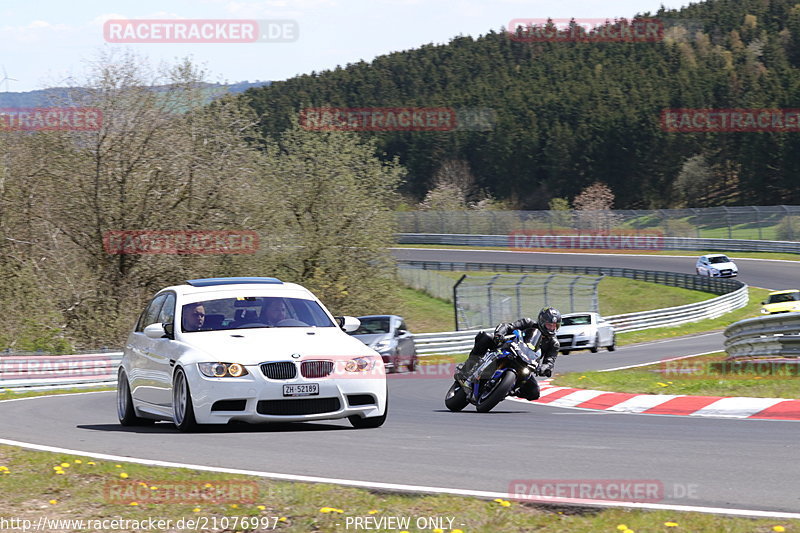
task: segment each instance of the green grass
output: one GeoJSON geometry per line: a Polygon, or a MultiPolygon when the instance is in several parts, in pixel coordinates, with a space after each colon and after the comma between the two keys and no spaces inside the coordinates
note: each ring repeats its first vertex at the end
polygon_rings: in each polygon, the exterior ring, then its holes
{"type": "Polygon", "coordinates": [[[455,328],[453,304],[430,296],[421,291],[408,288],[403,288],[400,295],[401,305],[397,313],[405,318],[410,331],[416,333],[451,331],[455,328]]]}
{"type": "Polygon", "coordinates": [[[600,311],[603,316],[608,316],[683,305],[707,300],[716,296],[709,293],[616,277],[607,276],[600,283],[598,289],[598,297],[600,305],[600,311]]]}
{"type": "Polygon", "coordinates": [[[771,376],[753,372],[727,375],[717,374],[708,370],[708,363],[725,360],[727,355],[724,351],[711,354],[669,362],[664,362],[646,366],[609,372],[588,372],[557,375],[553,381],[553,385],[608,391],[647,394],[666,394],[712,396],[734,396],[776,398],[800,398],[800,381],[797,377],[777,375],[771,376]],[[681,371],[689,368],[698,368],[696,375],[681,371]]]}
{"type": "Polygon", "coordinates": [[[657,328],[617,334],[617,345],[624,345],[666,339],[679,336],[698,334],[713,331],[722,330],[732,323],[747,318],[760,316],[761,301],[765,300],[768,290],[748,287],[749,301],[745,307],[731,312],[714,319],[709,319],[674,327],[657,328]]]}
{"type": "MultiPolygon", "coordinates": [[[[452,518],[452,525],[440,531],[520,533],[534,531],[585,533],[605,532],[618,533],[626,529],[636,532],[730,532],[734,533],[771,532],[776,525],[795,532],[800,528],[800,521],[781,519],[753,519],[684,512],[577,508],[525,504],[504,499],[493,501],[445,495],[423,496],[393,493],[323,484],[293,483],[246,476],[148,466],[95,459],[90,457],[32,451],[0,445],[0,463],[9,473],[0,474],[0,517],[37,521],[39,517],[94,520],[105,518],[129,520],[171,520],[173,529],[179,520],[207,521],[204,530],[210,530],[215,519],[219,525],[213,531],[251,531],[257,528],[241,526],[241,519],[259,523],[259,529],[292,532],[341,532],[354,529],[352,519],[409,517],[411,524],[407,531],[422,531],[413,526],[418,518],[437,517],[452,518]],[[208,503],[199,497],[204,490],[236,486],[245,498],[235,496],[219,503],[208,503]],[[152,497],[132,499],[135,505],[120,496],[125,493],[120,487],[135,486],[152,497]],[[179,503],[164,503],[169,487],[185,487],[179,503]],[[184,501],[195,487],[194,502],[184,501]],[[58,475],[54,467],[67,464],[58,475]],[[227,521],[228,527],[220,527],[223,519],[227,521]],[[238,518],[240,523],[234,527],[233,520],[238,518]]],[[[370,531],[400,531],[396,529],[375,528],[370,531]]]]}

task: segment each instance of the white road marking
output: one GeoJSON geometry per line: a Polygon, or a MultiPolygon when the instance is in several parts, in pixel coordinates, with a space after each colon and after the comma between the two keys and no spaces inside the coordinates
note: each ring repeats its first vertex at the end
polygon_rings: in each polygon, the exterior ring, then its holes
{"type": "Polygon", "coordinates": [[[202,471],[246,475],[288,481],[334,484],[369,489],[376,489],[418,493],[447,494],[487,499],[502,498],[538,503],[563,504],[617,508],[629,508],[704,513],[751,517],[800,519],[800,513],[766,511],[758,510],[648,503],[565,498],[554,497],[550,498],[524,495],[513,495],[508,492],[497,492],[426,486],[363,481],[346,479],[297,475],[250,470],[227,468],[145,459],[83,451],[51,446],[40,445],[6,439],[0,439],[1,444],[54,453],[75,455],[106,460],[172,468],[187,468],[202,471]]]}
{"type": "Polygon", "coordinates": [[[650,366],[656,364],[671,361],[689,358],[701,356],[719,352],[720,350],[714,350],[716,351],[706,352],[677,357],[644,363],[613,368],[600,370],[597,370],[597,372],[608,372],[646,366],[650,366]]]}

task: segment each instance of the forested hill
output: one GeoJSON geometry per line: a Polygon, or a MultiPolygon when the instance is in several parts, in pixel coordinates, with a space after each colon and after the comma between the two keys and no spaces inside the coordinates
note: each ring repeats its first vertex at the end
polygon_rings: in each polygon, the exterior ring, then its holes
{"type": "Polygon", "coordinates": [[[329,71],[305,75],[244,93],[256,110],[264,115],[264,132],[274,134],[286,129],[302,108],[327,105],[353,108],[400,106],[467,108],[493,108],[497,122],[490,131],[361,133],[377,139],[380,151],[396,157],[410,170],[406,190],[420,199],[430,187],[434,175],[445,160],[465,160],[480,185],[502,199],[513,199],[519,208],[542,209],[553,197],[571,198],[595,180],[607,183],[616,195],[615,208],[635,208],[746,204],[800,204],[800,132],[666,133],[661,124],[661,111],[666,108],[800,108],[800,3],[796,0],[711,0],[679,9],[641,15],[665,22],[664,38],[654,42],[527,42],[513,38],[499,25],[480,38],[456,37],[447,45],[428,45],[329,71]]]}

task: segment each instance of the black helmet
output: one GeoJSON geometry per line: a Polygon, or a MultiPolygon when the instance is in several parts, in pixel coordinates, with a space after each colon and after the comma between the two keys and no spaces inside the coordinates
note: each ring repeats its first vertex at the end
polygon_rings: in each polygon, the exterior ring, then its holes
{"type": "Polygon", "coordinates": [[[539,330],[545,335],[552,337],[561,326],[562,322],[562,317],[560,311],[551,307],[543,307],[538,316],[537,323],[539,330]]]}

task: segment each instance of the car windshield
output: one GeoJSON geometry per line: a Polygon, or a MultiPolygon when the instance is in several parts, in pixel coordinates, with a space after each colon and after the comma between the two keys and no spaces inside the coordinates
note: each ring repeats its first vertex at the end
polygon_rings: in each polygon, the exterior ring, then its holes
{"type": "Polygon", "coordinates": [[[588,315],[578,315],[580,316],[564,317],[563,320],[562,326],[587,325],[591,324],[591,317],[588,315]]]}
{"type": "Polygon", "coordinates": [[[359,319],[361,323],[360,327],[350,334],[355,335],[380,334],[390,333],[389,317],[364,317],[359,319]]]}
{"type": "Polygon", "coordinates": [[[768,304],[787,302],[796,301],[800,301],[800,293],[794,292],[795,293],[790,293],[771,295],[768,300],[768,304]]]}
{"type": "Polygon", "coordinates": [[[726,256],[712,256],[708,258],[709,262],[713,264],[730,262],[730,259],[726,256]]]}
{"type": "Polygon", "coordinates": [[[334,327],[333,322],[316,301],[296,298],[243,296],[242,297],[207,300],[184,305],[182,309],[182,332],[213,331],[247,328],[292,327],[334,327]]]}

